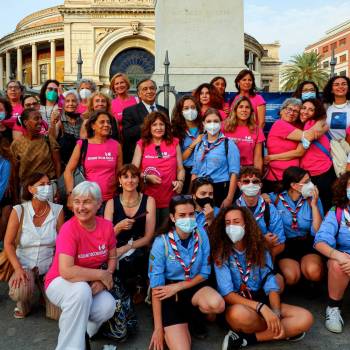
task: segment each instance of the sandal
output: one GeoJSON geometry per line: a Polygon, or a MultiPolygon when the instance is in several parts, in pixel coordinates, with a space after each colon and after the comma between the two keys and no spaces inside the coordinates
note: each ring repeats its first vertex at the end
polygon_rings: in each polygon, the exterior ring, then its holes
{"type": "Polygon", "coordinates": [[[24,319],[25,317],[24,312],[23,314],[22,310],[17,307],[15,307],[14,310],[14,318],[19,319],[24,319]]]}

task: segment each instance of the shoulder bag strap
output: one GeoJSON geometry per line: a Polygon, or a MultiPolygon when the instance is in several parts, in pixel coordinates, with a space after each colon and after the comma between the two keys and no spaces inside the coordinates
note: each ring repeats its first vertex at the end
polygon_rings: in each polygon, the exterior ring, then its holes
{"type": "Polygon", "coordinates": [[[24,208],[22,204],[21,205],[21,213],[19,225],[15,241],[15,249],[18,246],[21,238],[22,232],[23,223],[24,215],[24,208]]]}

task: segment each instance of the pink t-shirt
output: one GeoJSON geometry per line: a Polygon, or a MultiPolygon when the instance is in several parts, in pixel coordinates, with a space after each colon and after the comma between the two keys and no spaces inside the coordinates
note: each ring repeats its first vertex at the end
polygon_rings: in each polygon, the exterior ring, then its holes
{"type": "Polygon", "coordinates": [[[56,243],[56,250],[52,265],[45,278],[45,289],[48,287],[52,280],[60,276],[59,267],[59,254],[65,254],[74,258],[74,264],[80,267],[95,269],[99,269],[103,263],[107,263],[108,259],[109,251],[116,247],[116,240],[113,228],[112,222],[96,216],[96,227],[94,231],[89,231],[82,227],[76,217],[74,216],[61,227],[56,243]]]}
{"type": "Polygon", "coordinates": [[[143,152],[141,167],[141,171],[146,174],[161,176],[162,183],[159,185],[155,185],[147,183],[144,193],[155,198],[157,208],[167,208],[171,199],[174,194],[172,182],[176,180],[177,172],[177,163],[176,148],[179,143],[178,139],[174,137],[173,143],[169,145],[162,141],[160,145],[160,150],[162,154],[162,158],[159,158],[154,144],[152,143],[143,148],[141,139],[137,143],[137,144],[143,152]]]}
{"type": "MultiPolygon", "coordinates": [[[[290,133],[297,129],[296,127],[289,123],[285,121],[281,120],[277,120],[273,125],[268,135],[267,140],[267,144],[268,154],[270,155],[282,153],[289,151],[294,150],[298,147],[299,142],[297,141],[288,140],[287,137],[290,133]]],[[[272,181],[281,180],[284,170],[291,166],[299,166],[299,159],[298,158],[291,160],[281,160],[271,161],[269,164],[269,170],[266,178],[272,181]]]]}
{"type": "MultiPolygon", "coordinates": [[[[256,96],[249,96],[249,98],[252,104],[254,111],[256,119],[257,121],[258,117],[258,107],[262,105],[266,105],[266,102],[262,96],[258,94],[254,95],[256,96]]],[[[234,99],[231,105],[231,109],[235,103],[237,100],[237,99],[241,97],[241,95],[237,94],[234,99]]]]}
{"type": "MultiPolygon", "coordinates": [[[[118,161],[118,149],[119,143],[111,138],[102,144],[95,144],[89,143],[84,164],[85,174],[87,180],[96,182],[100,187],[102,194],[103,201],[113,198],[116,188],[116,176],[118,161]]],[[[81,148],[82,144],[82,140],[78,140],[77,143],[81,148]]]]}
{"type": "MultiPolygon", "coordinates": [[[[300,166],[304,169],[310,172],[311,176],[317,176],[322,174],[326,172],[330,169],[332,165],[332,161],[329,156],[328,156],[316,145],[314,141],[301,159],[300,166]]],[[[330,143],[328,138],[326,135],[322,135],[317,141],[322,145],[330,152],[330,143]]],[[[304,127],[304,131],[310,129],[317,121],[311,120],[307,121],[304,127]]]]}
{"type": "Polygon", "coordinates": [[[12,107],[12,113],[11,118],[2,121],[3,125],[4,125],[9,128],[13,129],[15,126],[19,116],[20,116],[23,111],[23,107],[21,104],[17,104],[13,106],[12,107]]]}
{"type": "Polygon", "coordinates": [[[223,130],[224,135],[229,138],[233,139],[239,149],[240,155],[241,166],[246,166],[254,164],[254,150],[257,143],[265,142],[265,137],[261,128],[256,128],[256,132],[251,132],[247,126],[237,126],[234,132],[226,132],[223,130]]]}
{"type": "Polygon", "coordinates": [[[117,120],[118,122],[119,127],[121,130],[122,124],[122,114],[124,109],[134,105],[138,103],[137,99],[133,96],[129,96],[127,99],[123,100],[119,97],[117,97],[111,101],[111,109],[112,113],[117,120]]]}
{"type": "Polygon", "coordinates": [[[82,114],[86,112],[88,108],[88,106],[86,105],[81,104],[83,103],[79,103],[78,107],[77,105],[76,113],[82,114]]]}

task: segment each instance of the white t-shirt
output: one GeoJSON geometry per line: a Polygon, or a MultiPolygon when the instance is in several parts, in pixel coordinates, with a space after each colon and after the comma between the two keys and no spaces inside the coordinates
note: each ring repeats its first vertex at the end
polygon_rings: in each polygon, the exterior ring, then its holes
{"type": "Polygon", "coordinates": [[[326,121],[329,128],[329,132],[333,140],[345,139],[346,135],[346,130],[350,125],[350,101],[345,102],[347,103],[341,105],[337,105],[333,104],[328,107],[327,112],[327,117],[326,121]]]}

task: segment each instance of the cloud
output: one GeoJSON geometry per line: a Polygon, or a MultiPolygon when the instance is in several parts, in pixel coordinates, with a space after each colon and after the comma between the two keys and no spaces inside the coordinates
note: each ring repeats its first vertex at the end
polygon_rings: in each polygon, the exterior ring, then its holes
{"type": "Polygon", "coordinates": [[[245,1],[245,32],[255,37],[261,43],[270,43],[279,40],[281,45],[280,54],[281,60],[285,62],[289,60],[291,56],[303,52],[306,46],[317,41],[322,38],[327,30],[350,19],[350,1],[344,1],[334,0],[331,2],[326,2],[318,1],[318,7],[314,6],[315,2],[282,2],[282,7],[273,5],[277,3],[273,1],[268,1],[260,5],[252,0],[245,1]]]}

